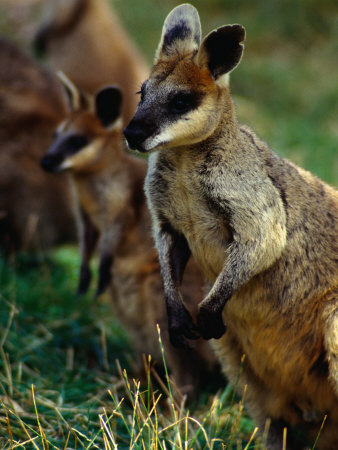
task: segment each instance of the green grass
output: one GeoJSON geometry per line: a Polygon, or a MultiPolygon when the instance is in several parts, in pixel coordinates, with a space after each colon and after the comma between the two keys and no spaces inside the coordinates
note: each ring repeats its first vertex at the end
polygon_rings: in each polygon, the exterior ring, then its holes
{"type": "Polygon", "coordinates": [[[157,383],[152,363],[146,371],[147,376],[143,382],[133,378],[133,365],[134,355],[124,331],[115,319],[107,297],[95,301],[92,292],[81,298],[75,295],[79,262],[76,248],[60,248],[47,257],[21,255],[10,263],[0,259],[0,448],[9,449],[20,448],[31,449],[64,448],[151,449],[184,449],[259,448],[255,440],[248,444],[255,427],[243,410],[242,401],[234,396],[234,390],[225,382],[216,394],[203,392],[195,403],[188,408],[179,401],[180,397],[168,381],[157,383]]]}

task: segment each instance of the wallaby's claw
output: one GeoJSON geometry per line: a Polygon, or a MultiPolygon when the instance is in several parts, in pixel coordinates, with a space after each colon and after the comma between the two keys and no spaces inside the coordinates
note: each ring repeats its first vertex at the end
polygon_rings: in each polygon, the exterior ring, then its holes
{"type": "Polygon", "coordinates": [[[214,338],[214,339],[218,339],[226,332],[226,327],[223,321],[222,317],[222,313],[218,312],[210,312],[207,308],[201,307],[197,318],[197,322],[198,330],[202,337],[207,340],[214,338]]]}
{"type": "Polygon", "coordinates": [[[188,348],[189,346],[185,339],[197,339],[200,337],[197,328],[194,324],[190,315],[183,305],[182,308],[168,314],[169,322],[169,333],[170,341],[174,347],[188,348]]]}

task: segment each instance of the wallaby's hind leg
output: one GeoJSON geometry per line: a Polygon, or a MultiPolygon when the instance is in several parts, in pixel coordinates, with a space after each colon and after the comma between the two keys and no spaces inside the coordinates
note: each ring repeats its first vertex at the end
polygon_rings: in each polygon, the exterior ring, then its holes
{"type": "Polygon", "coordinates": [[[91,273],[89,263],[95,250],[99,235],[99,233],[97,229],[90,220],[87,214],[81,209],[82,227],[84,229],[80,230],[81,238],[80,236],[81,246],[81,262],[79,282],[78,289],[78,295],[82,295],[86,293],[90,285],[91,277],[91,273]]]}
{"type": "Polygon", "coordinates": [[[99,272],[99,279],[96,293],[96,297],[97,297],[105,291],[109,285],[111,280],[111,270],[113,262],[113,255],[109,253],[104,253],[106,254],[100,255],[99,272]]]}

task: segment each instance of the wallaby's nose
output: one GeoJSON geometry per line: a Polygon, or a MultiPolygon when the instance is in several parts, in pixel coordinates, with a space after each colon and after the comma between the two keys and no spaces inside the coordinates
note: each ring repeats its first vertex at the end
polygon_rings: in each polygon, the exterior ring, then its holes
{"type": "Polygon", "coordinates": [[[124,130],[124,136],[126,137],[128,144],[131,149],[135,149],[141,151],[145,151],[142,145],[142,144],[148,136],[148,132],[142,127],[136,123],[130,122],[130,123],[124,130]]]}
{"type": "Polygon", "coordinates": [[[40,160],[40,164],[43,169],[48,172],[56,172],[60,161],[57,161],[56,158],[48,155],[46,155],[40,160]]]}

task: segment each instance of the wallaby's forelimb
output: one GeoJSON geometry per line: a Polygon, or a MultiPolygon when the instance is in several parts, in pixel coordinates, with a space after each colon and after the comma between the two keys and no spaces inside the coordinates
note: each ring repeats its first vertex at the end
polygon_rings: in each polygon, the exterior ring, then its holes
{"type": "Polygon", "coordinates": [[[189,313],[184,306],[181,295],[179,292],[178,287],[181,282],[184,270],[190,255],[190,250],[186,241],[183,235],[176,232],[169,226],[162,226],[160,231],[157,236],[158,240],[159,256],[160,264],[162,268],[162,276],[165,288],[165,296],[169,326],[169,334],[172,345],[179,347],[186,347],[187,345],[184,340],[184,337],[192,339],[196,339],[198,336],[196,332],[196,328],[189,313]],[[164,262],[169,260],[169,265],[164,262]]]}

